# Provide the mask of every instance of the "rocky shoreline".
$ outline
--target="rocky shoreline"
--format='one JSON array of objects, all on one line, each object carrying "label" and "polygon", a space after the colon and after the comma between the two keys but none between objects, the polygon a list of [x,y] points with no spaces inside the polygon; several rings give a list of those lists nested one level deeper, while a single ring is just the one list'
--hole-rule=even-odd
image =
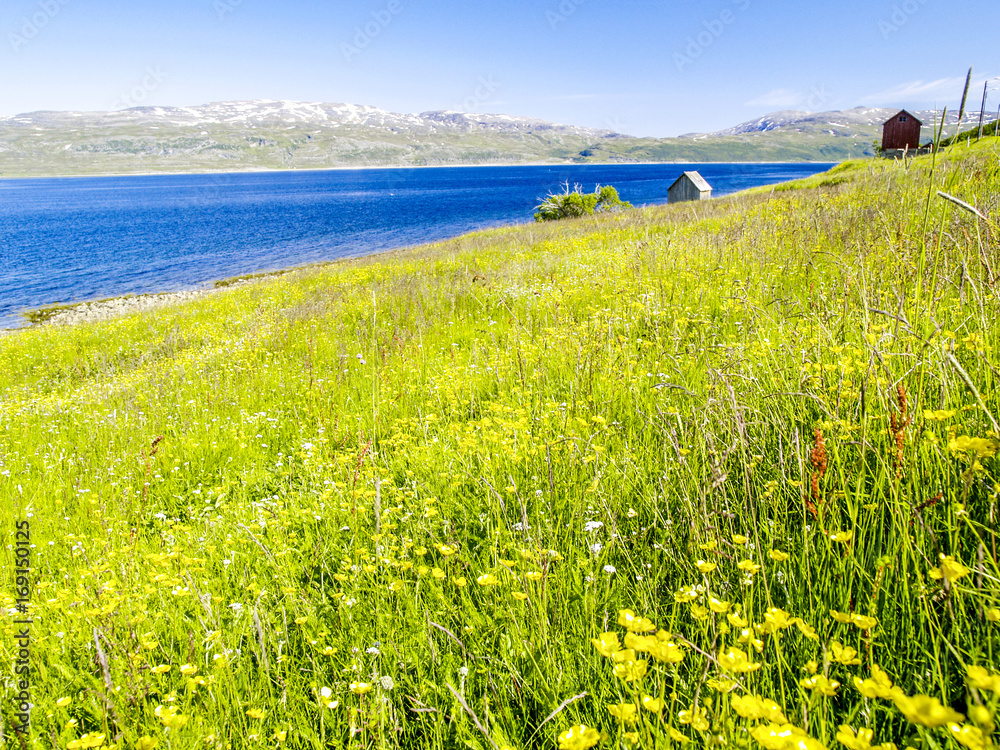
[{"label": "rocky shoreline", "polygon": [[[147,311],[169,305],[183,303],[208,295],[232,289],[251,283],[257,279],[245,279],[219,287],[196,290],[127,296],[82,303],[55,310],[45,319],[23,328],[0,329],[0,335],[9,334],[39,326],[65,326],[110,319],[134,313]],[[47,308],[39,308],[39,312],[44,312]]]},{"label": "rocky shoreline", "polygon": [[137,312],[149,310],[171,304],[189,301],[219,290],[211,289],[113,298],[101,301],[87,302],[59,311],[46,320],[42,325],[58,325],[62,326],[108,319]]}]

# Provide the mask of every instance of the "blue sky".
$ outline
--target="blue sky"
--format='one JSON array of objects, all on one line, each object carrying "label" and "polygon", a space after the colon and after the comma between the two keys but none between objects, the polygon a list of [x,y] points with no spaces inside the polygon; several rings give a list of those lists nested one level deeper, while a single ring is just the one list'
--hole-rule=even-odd
[{"label": "blue sky", "polygon": [[[1000,5],[994,0],[849,0],[833,3],[780,0],[712,0],[708,2],[581,0],[500,0],[496,2],[457,2],[450,0],[367,0],[356,3],[250,0],[3,0],[0,21],[0,116],[35,110],[108,110],[137,104],[192,105],[224,100],[264,98],[368,104],[403,113],[445,109],[503,113],[658,137],[721,129],[781,109],[827,110],[856,106],[957,107],[966,70],[973,65],[977,107],[984,80],[1000,75],[995,35],[1000,23]],[[1000,103],[1000,77],[991,83],[992,110]]]}]

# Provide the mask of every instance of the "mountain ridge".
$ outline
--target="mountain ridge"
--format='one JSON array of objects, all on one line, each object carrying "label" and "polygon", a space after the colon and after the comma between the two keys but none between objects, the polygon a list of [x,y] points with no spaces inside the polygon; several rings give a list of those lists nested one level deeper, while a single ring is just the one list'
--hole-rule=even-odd
[{"label": "mountain ridge", "polygon": [[[786,109],[712,133],[690,133],[672,138],[641,138],[615,132],[510,115],[441,110],[404,115],[368,105],[261,99],[217,102],[191,107],[142,106],[113,111],[71,112],[44,110],[0,117],[0,172],[6,176],[31,176],[392,166],[435,166],[487,164],[757,161],[836,161],[873,154],[872,142],[881,136],[881,126],[897,109],[864,107],[815,113]],[[925,122],[925,140],[929,140],[936,112],[919,111],[912,113]],[[975,122],[979,113],[969,113],[962,124]]]}]

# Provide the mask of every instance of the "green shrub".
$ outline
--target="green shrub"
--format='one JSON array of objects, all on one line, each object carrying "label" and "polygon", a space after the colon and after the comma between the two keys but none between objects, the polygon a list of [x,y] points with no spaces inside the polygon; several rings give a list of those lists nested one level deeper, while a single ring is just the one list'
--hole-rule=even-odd
[{"label": "green shrub", "polygon": [[616,189],[612,186],[596,186],[594,193],[585,194],[577,184],[571,192],[567,181],[563,194],[550,194],[543,203],[538,206],[534,217],[537,222],[579,217],[596,213],[620,210],[632,207],[630,203],[621,200]]}]

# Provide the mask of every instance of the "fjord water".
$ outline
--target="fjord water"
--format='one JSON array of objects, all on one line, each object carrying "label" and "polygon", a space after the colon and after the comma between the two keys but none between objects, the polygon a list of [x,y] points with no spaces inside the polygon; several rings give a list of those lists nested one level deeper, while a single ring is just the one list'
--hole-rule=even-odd
[{"label": "fjord water", "polygon": [[832,164],[788,163],[780,164],[659,164],[371,169],[326,171],[0,180],[0,328],[21,326],[20,312],[53,303],[68,303],[112,296],[193,289],[208,285],[215,279],[361,255],[443,239],[486,227],[532,221],[533,208],[551,192],[560,192],[565,181],[591,192],[597,184],[617,186],[622,199],[637,205],[666,203],[668,186],[685,170],[697,169],[714,188],[714,196],[810,175],[828,169]]}]

